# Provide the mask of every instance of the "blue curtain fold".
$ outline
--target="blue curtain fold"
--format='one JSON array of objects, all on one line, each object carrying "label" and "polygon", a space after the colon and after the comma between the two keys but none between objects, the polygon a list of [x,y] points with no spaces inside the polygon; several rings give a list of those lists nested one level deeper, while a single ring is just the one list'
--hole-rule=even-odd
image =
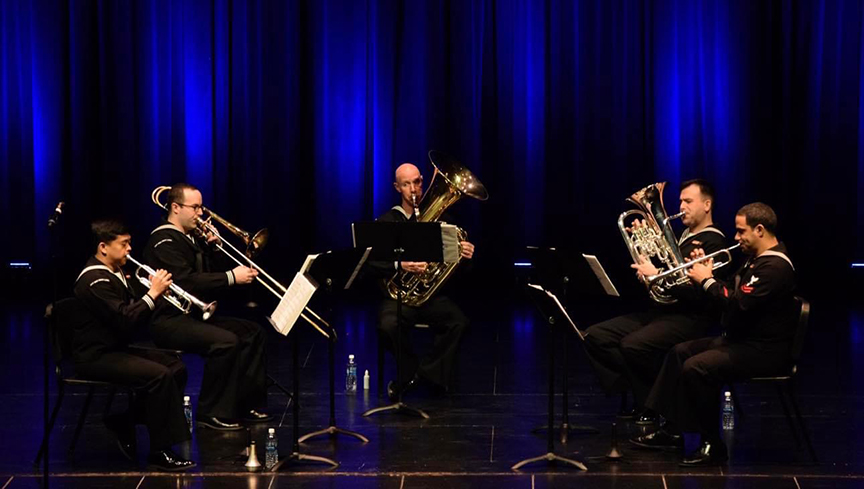
[{"label": "blue curtain fold", "polygon": [[[132,225],[139,246],[162,215],[148,199],[153,187],[186,180],[201,188],[207,205],[251,231],[269,226],[273,240],[265,261],[286,277],[305,253],[350,246],[350,222],[373,218],[397,202],[391,183],[396,165],[412,160],[432,179],[426,153],[433,148],[454,154],[489,187],[491,201],[458,203],[452,209],[478,246],[478,264],[506,275],[527,244],[568,246],[599,254],[623,274],[628,261],[614,225],[628,194],[649,183],[668,179],[667,208],[677,207],[677,185],[686,178],[706,177],[718,186],[717,222],[731,234],[735,209],[761,199],[777,208],[783,234],[804,274],[815,283],[842,276],[851,261],[864,259],[864,148],[864,8],[859,0],[753,2],[742,0],[375,0],[265,1],[215,0],[151,1],[11,0],[0,3],[0,206],[4,226],[16,237],[2,242],[3,258],[44,263],[48,252],[47,219],[58,199],[68,202],[63,239],[74,269],[87,253],[87,221],[98,216],[119,215]],[[823,238],[810,230],[816,223],[854,235],[822,258]]]}]

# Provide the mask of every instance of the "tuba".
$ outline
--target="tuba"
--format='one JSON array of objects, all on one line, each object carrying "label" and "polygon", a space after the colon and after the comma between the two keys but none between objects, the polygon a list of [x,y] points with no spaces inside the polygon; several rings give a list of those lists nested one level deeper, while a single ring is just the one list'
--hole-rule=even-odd
[{"label": "tuba", "polygon": [[[681,217],[684,213],[668,216],[663,203],[663,191],[667,182],[660,182],[647,186],[631,195],[627,200],[636,205],[639,209],[632,209],[621,214],[618,219],[618,225],[626,244],[635,263],[641,263],[643,256],[651,260],[660,271],[677,269],[677,273],[664,275],[660,280],[644,281],[652,299],[661,304],[670,304],[678,301],[669,294],[669,289],[681,283],[689,282],[686,272],[679,268],[684,263],[674,231],[669,223],[673,219]],[[627,221],[632,215],[642,219],[644,223],[642,227],[629,227]]]},{"label": "tuba", "polygon": [[[428,155],[434,170],[433,177],[428,189],[424,194],[418,207],[415,203],[416,222],[436,222],[446,210],[465,195],[483,201],[488,200],[488,193],[484,185],[463,165],[451,157],[441,152],[433,150]],[[461,261],[461,244],[460,246],[460,257],[453,263],[429,263],[426,270],[421,273],[398,271],[386,284],[386,290],[393,299],[398,299],[400,295],[407,306],[420,306],[432,297],[437,290],[448,280]],[[457,240],[459,244],[467,238],[467,232],[457,227]]]}]

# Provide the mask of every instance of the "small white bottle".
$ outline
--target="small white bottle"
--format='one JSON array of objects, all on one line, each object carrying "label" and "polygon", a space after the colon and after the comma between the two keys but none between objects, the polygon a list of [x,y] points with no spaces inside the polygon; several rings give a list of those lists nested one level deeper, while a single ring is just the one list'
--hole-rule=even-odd
[{"label": "small white bottle", "polygon": [[734,406],[732,400],[730,391],[726,391],[724,394],[724,400],[722,408],[722,424],[723,430],[734,430]]},{"label": "small white bottle", "polygon": [[265,466],[267,470],[269,470],[278,463],[278,440],[276,437],[274,428],[268,428],[268,436],[265,448]]},{"label": "small white bottle", "polygon": [[190,433],[192,433],[193,422],[192,419],[192,409],[191,400],[190,396],[183,396],[183,405],[184,413],[188,428]]},{"label": "small white bottle", "polygon": [[364,374],[363,381],[363,389],[365,390],[369,390],[370,386],[370,377],[368,369],[366,369]]},{"label": "small white bottle", "polygon": [[354,354],[349,355],[349,360],[346,369],[346,393],[352,394],[356,393],[357,387],[357,366],[354,360]]}]

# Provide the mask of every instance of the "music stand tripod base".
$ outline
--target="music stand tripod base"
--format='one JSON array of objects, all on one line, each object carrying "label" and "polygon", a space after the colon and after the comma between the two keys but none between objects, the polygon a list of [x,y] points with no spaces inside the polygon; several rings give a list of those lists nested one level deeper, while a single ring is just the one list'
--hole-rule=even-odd
[{"label": "music stand tripod base", "polygon": [[334,436],[340,434],[354,437],[365,443],[369,442],[369,439],[359,433],[333,426],[329,426],[329,427],[321,430],[306,434],[299,438],[297,442],[302,443],[309,439],[319,436],[326,435]]},{"label": "music stand tripod base", "polygon": [[528,464],[545,461],[551,463],[556,462],[560,462],[571,465],[578,468],[583,471],[587,471],[587,467],[583,464],[581,462],[563,457],[551,452],[544,455],[523,460],[512,466],[511,470],[518,470],[522,467]]},{"label": "music stand tripod base", "polygon": [[313,463],[322,463],[331,465],[327,470],[332,470],[339,466],[339,463],[325,457],[304,454],[297,452],[295,452],[281,460],[270,469],[269,472],[276,472],[285,464],[293,462],[300,463],[306,462]]},{"label": "music stand tripod base", "polygon": [[431,417],[426,413],[420,409],[409,406],[401,401],[385,406],[369,409],[361,415],[365,417],[381,412],[393,411],[397,413],[402,413],[414,415],[428,420]]}]

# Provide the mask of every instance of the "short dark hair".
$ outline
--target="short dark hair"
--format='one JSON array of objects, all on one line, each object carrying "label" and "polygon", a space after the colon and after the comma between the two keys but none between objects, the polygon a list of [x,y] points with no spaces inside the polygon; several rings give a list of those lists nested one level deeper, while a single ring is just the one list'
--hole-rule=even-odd
[{"label": "short dark hair", "polygon": [[199,190],[194,186],[187,183],[180,182],[171,186],[171,189],[168,191],[166,203],[166,211],[169,216],[172,203],[184,204],[184,193],[186,189],[193,191]]},{"label": "short dark hair", "polygon": [[699,178],[683,181],[680,187],[681,191],[692,185],[696,185],[699,189],[703,197],[712,202],[712,208],[716,207],[716,197],[714,187],[707,180]]},{"label": "short dark hair", "polygon": [[758,225],[762,225],[766,231],[775,236],[778,224],[778,220],[776,214],[772,208],[766,204],[759,202],[755,202],[744,206],[738,210],[736,214],[745,217],[746,222],[749,227],[754,228]]},{"label": "short dark hair", "polygon": [[119,236],[131,234],[125,224],[116,219],[101,219],[91,222],[92,249],[97,250],[100,243],[109,243],[113,241]]}]

